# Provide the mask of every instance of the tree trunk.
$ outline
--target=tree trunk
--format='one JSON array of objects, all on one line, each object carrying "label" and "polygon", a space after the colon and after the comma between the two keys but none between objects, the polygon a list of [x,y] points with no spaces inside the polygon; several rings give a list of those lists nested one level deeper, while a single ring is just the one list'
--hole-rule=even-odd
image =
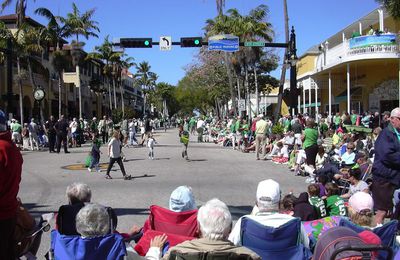
[{"label": "tree trunk", "polygon": [[109,80],[108,81],[108,86],[109,100],[109,113],[111,113],[112,109],[112,99],[111,88]]},{"label": "tree trunk", "polygon": [[[233,79],[232,74],[230,67],[230,62],[228,56],[228,55],[225,51],[224,56],[224,61],[227,72],[230,89],[230,91],[232,102],[232,106],[234,113],[235,117],[237,114],[237,110],[236,99],[234,91]],[[229,109],[228,110],[229,112]]]},{"label": "tree trunk", "polygon": [[249,85],[248,72],[247,65],[245,65],[245,78],[246,92],[248,107],[248,123],[252,122],[251,121],[251,117],[252,113],[251,108],[251,100],[250,96]]},{"label": "tree trunk", "polygon": [[116,93],[115,79],[113,76],[113,88],[114,102],[114,109],[117,109],[117,106]]},{"label": "tree trunk", "polygon": [[123,88],[121,83],[120,82],[120,87],[121,101],[121,105],[123,106],[121,106],[123,117],[125,116],[124,105],[123,89]]},{"label": "tree trunk", "polygon": [[20,120],[22,127],[24,124],[24,119],[23,102],[23,91],[21,70],[20,63],[20,59],[21,58],[17,57],[17,68],[18,78],[19,96],[20,114]]},{"label": "tree trunk", "polygon": [[62,72],[59,72],[58,89],[58,117],[60,120],[62,113]]},{"label": "tree trunk", "polygon": [[[277,121],[281,110],[284,86],[286,75],[286,67],[284,63],[281,70],[281,76],[279,85],[278,102],[276,108],[274,112],[274,117]],[[284,5],[284,9],[285,29],[285,40],[287,44],[289,41],[289,32],[288,17],[287,4],[287,0],[283,0]],[[286,47],[284,55],[284,61],[285,61],[287,57],[288,50]]]},{"label": "tree trunk", "polygon": [[260,100],[259,93],[258,85],[257,74],[255,66],[253,69],[254,69],[255,84],[256,98],[256,112],[255,112],[257,116],[259,113],[259,98]]}]

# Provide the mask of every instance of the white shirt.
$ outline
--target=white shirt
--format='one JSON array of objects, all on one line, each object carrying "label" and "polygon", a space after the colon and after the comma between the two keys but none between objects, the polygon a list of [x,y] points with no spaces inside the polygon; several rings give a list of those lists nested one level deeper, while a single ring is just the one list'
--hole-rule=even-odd
[{"label": "white shirt", "polygon": [[[281,214],[277,213],[269,214],[259,212],[258,215],[247,215],[243,216],[256,221],[261,224],[267,226],[277,228],[275,227],[279,227],[295,218],[286,214]],[[231,232],[228,238],[232,243],[238,246],[241,246],[241,220],[243,217],[239,218]],[[309,248],[309,239],[302,224],[301,229],[300,241],[305,247]]]},{"label": "white shirt", "polygon": [[201,120],[198,120],[197,124],[197,128],[199,128],[203,127],[204,123],[204,121],[200,119]]},{"label": "white shirt", "polygon": [[129,131],[135,133],[136,132],[135,123],[134,122],[130,122],[129,125]]},{"label": "white shirt", "polygon": [[69,127],[71,128],[71,133],[75,133],[77,129],[77,122],[73,121],[72,121]]},{"label": "white shirt", "polygon": [[117,139],[113,137],[110,141],[109,140],[108,146],[110,153],[110,157],[113,158],[117,158],[121,157],[121,144],[120,140]]},{"label": "white shirt", "polygon": [[155,142],[154,138],[149,138],[147,144],[148,148],[153,148],[155,143]]}]

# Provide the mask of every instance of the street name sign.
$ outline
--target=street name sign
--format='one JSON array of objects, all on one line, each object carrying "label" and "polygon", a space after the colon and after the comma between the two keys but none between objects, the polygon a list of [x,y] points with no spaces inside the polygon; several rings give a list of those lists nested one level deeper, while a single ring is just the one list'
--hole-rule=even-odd
[{"label": "street name sign", "polygon": [[161,36],[160,39],[159,44],[161,52],[162,51],[170,51],[172,47],[172,37],[170,36]]},{"label": "street name sign", "polygon": [[230,52],[235,52],[239,50],[239,37],[238,37],[234,35],[227,34],[225,35],[216,35],[208,38],[208,50],[212,50]]},{"label": "street name sign", "polygon": [[245,102],[245,100],[244,99],[240,99],[239,101],[238,99],[238,110],[241,111],[246,111]]},{"label": "street name sign", "polygon": [[244,42],[244,46],[247,47],[264,47],[265,45],[265,43],[263,42]]}]

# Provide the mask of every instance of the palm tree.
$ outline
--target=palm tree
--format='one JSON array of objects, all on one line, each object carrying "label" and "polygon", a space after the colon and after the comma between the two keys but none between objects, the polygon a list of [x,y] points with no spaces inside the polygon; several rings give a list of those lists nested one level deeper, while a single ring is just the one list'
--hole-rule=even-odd
[{"label": "palm tree", "polygon": [[50,42],[55,49],[52,56],[52,64],[58,75],[58,113],[60,119],[62,112],[62,100],[63,78],[63,72],[69,63],[66,52],[62,50],[60,44],[63,38],[67,38],[70,37],[70,32],[65,24],[62,23],[60,17],[55,16],[49,9],[45,8],[39,8],[35,10],[35,14],[40,15],[48,19],[47,32]]},{"label": "palm tree", "polygon": [[78,8],[75,3],[72,3],[72,12],[67,14],[67,18],[60,17],[60,20],[68,27],[70,34],[75,35],[75,39],[78,44],[79,42],[79,35],[84,36],[87,40],[90,37],[94,37],[98,38],[96,32],[100,32],[97,21],[91,20],[95,12],[95,9],[91,9],[82,14]]},{"label": "palm tree", "polygon": [[397,20],[399,20],[400,18],[400,0],[376,0],[376,2],[377,2],[385,7],[393,18]]},{"label": "palm tree", "polygon": [[131,67],[136,65],[134,62],[134,58],[132,57],[126,57],[126,54],[122,54],[118,62],[118,66],[119,70],[118,75],[120,79],[119,81],[120,83],[120,91],[122,106],[121,105],[123,116],[125,116],[124,96],[123,93],[124,95],[122,80],[122,69],[126,69],[127,70]]},{"label": "palm tree", "polygon": [[112,109],[112,103],[111,90],[109,78],[113,75],[111,74],[112,70],[112,65],[111,61],[117,59],[120,55],[119,53],[113,52],[112,48],[112,44],[110,40],[109,39],[109,35],[107,35],[104,40],[104,41],[100,46],[96,46],[95,48],[95,52],[89,53],[87,57],[87,59],[96,59],[101,60],[106,64],[103,68],[102,74],[104,75],[107,80],[109,99],[109,104],[110,112]]},{"label": "palm tree", "polygon": [[[16,0],[15,11],[17,18],[16,24],[17,28],[20,28],[24,21],[26,16],[27,0]],[[0,12],[2,12],[4,11],[6,7],[10,6],[12,4],[13,0],[3,0],[3,3],[2,1]]]},{"label": "palm tree", "polygon": [[144,108],[143,112],[145,115],[146,111],[146,101],[147,95],[149,91],[154,90],[154,86],[156,81],[158,77],[156,74],[150,71],[151,67],[147,61],[143,61],[137,65],[137,72],[136,77],[138,77],[139,83],[141,87],[144,94]]},{"label": "palm tree", "polygon": [[[96,21],[92,20],[93,14],[94,16],[95,9],[91,9],[82,14],[78,8],[74,2],[72,5],[72,12],[67,14],[67,18],[60,17],[61,22],[66,25],[70,34],[75,36],[75,41],[71,42],[72,48],[71,53],[75,61],[76,73],[79,78],[79,60],[83,44],[79,42],[79,36],[81,35],[88,39],[91,37],[99,37],[95,32],[100,32]],[[82,117],[82,103],[81,88],[80,83],[78,87],[79,95],[79,117]]]},{"label": "palm tree", "polygon": [[223,9],[225,6],[225,0],[216,0],[216,4],[217,8],[218,16],[221,16],[223,13]]}]

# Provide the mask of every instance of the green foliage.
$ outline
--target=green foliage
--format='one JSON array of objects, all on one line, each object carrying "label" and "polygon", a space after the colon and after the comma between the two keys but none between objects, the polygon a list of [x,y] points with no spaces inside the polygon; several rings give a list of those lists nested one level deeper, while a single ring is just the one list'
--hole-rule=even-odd
[{"label": "green foliage", "polygon": [[377,2],[384,6],[388,11],[393,18],[397,20],[400,20],[400,0],[376,0],[376,2]]},{"label": "green foliage", "polygon": [[[121,108],[117,108],[112,110],[112,119],[114,123],[118,123],[122,121],[124,117],[123,114],[122,110]],[[134,109],[133,111],[130,107],[126,107],[124,108],[125,114],[125,118],[130,119],[134,118],[136,115]]]},{"label": "green foliage", "polygon": [[273,131],[270,131],[274,134],[283,134],[284,132],[284,126],[279,123],[278,123],[274,125],[271,130]]}]

